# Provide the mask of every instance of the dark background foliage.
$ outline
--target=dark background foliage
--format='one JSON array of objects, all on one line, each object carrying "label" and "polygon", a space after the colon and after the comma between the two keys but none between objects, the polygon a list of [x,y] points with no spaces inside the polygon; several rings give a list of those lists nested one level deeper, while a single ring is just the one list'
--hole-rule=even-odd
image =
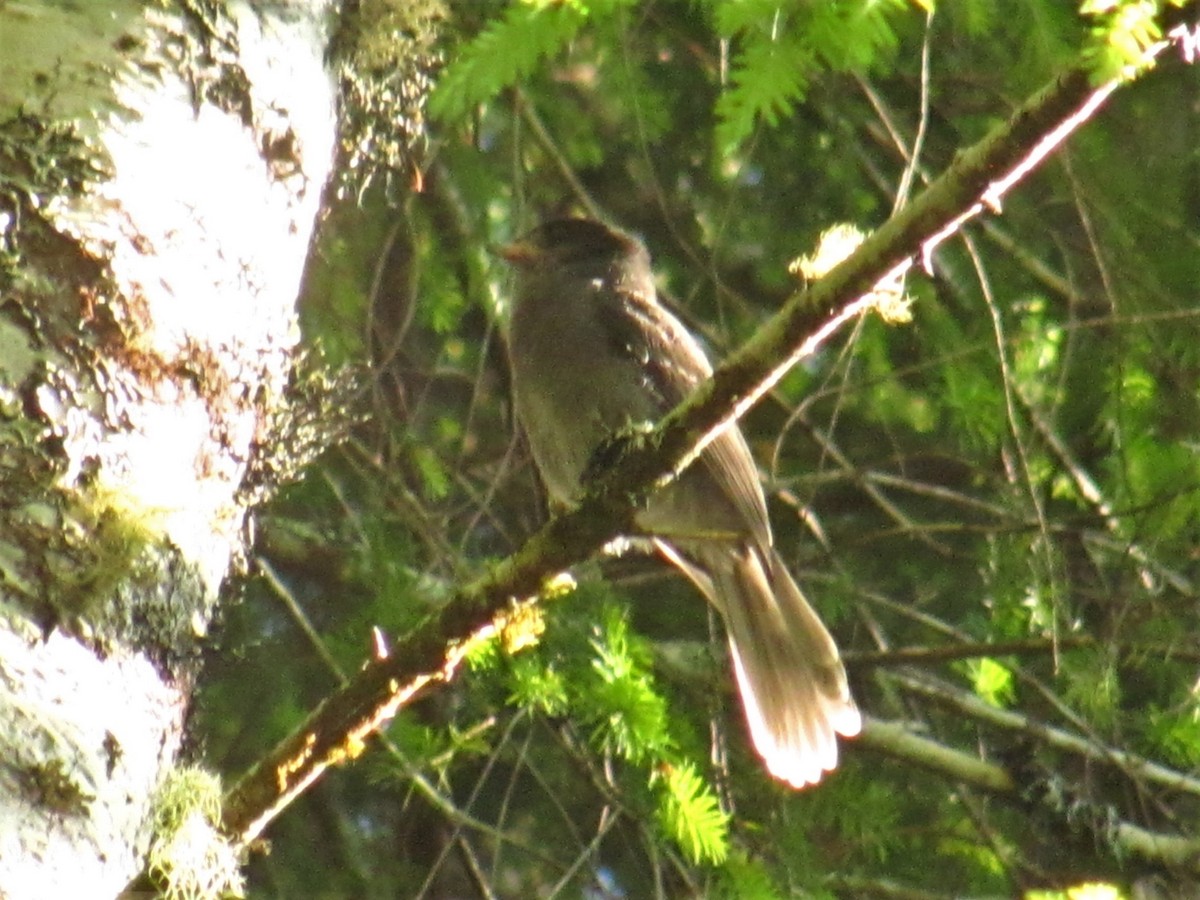
[{"label": "dark background foliage", "polygon": [[[1187,773],[1200,766],[1200,703],[1196,695],[1197,404],[1200,181],[1197,72],[1172,60],[1130,86],[989,217],[939,249],[932,272],[910,275],[911,325],[866,318],[798,367],[742,423],[761,464],[781,551],[840,641],[862,709],[1010,770],[1026,786],[1063,793],[1058,816],[1032,796],[1000,798],[850,741],[837,774],[799,794],[770,781],[749,746],[717,623],[691,588],[652,559],[631,555],[578,566],[579,591],[549,605],[542,644],[521,654],[479,653],[463,678],[404,713],[365,758],[326,777],[270,828],[271,853],[252,864],[255,897],[1005,896],[1096,881],[1187,891],[1185,874],[1117,853],[1098,836],[1103,816],[1195,839],[1196,793],[1148,783],[1133,769],[1054,749],[1035,732],[996,728],[914,689],[919,677],[1103,747],[1120,748]],[[837,222],[873,228],[910,195],[1062,68],[1089,54],[1111,69],[1112,20],[1040,0],[945,3],[931,16],[913,2],[605,2],[457,5],[443,24],[445,58],[418,167],[330,205],[302,299],[306,335],[335,365],[373,364],[358,401],[370,418],[261,517],[258,577],[229,611],[194,728],[208,760],[235,776],[370,654],[371,629],[405,635],[449,588],[515,549],[546,515],[540,490],[510,413],[503,332],[509,273],[487,250],[553,213],[596,213],[643,237],[653,254],[662,294],[720,358],[801,286],[786,268]]]}]

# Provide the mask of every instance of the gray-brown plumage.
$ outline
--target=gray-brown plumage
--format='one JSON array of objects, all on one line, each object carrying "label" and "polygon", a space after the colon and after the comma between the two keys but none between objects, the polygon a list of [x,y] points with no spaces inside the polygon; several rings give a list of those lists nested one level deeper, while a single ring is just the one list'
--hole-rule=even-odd
[{"label": "gray-brown plumage", "polygon": [[[657,300],[648,253],[638,240],[593,221],[570,219],[545,223],[500,251],[517,269],[509,341],[515,405],[536,464],[552,500],[567,505],[577,498],[581,478],[599,445],[627,426],[656,421],[712,372],[699,344]],[[797,787],[816,782],[837,763],[837,734],[854,735],[862,725],[834,642],[775,552],[764,498],[750,451],[739,429],[732,425],[714,440],[694,465],[651,499],[636,521],[661,550],[699,589],[725,618],[735,670],[752,738],[771,773]]]}]

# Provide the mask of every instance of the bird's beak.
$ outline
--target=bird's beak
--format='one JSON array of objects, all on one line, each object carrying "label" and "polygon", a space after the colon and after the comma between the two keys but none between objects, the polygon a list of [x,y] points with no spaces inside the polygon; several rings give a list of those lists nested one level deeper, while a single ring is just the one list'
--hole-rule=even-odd
[{"label": "bird's beak", "polygon": [[543,255],[541,250],[531,242],[519,240],[510,243],[493,247],[493,252],[508,262],[515,265],[528,265],[539,259]]}]

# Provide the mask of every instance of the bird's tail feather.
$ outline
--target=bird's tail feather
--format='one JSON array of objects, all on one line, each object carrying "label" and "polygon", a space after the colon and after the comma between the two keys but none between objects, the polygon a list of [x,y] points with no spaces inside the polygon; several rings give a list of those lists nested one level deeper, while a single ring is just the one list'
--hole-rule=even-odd
[{"label": "bird's tail feather", "polygon": [[836,766],[838,753],[836,734],[854,736],[861,729],[861,716],[849,693],[846,675],[834,641],[778,557],[750,547],[737,551],[726,545],[700,561],[712,583],[712,599],[725,617],[733,662],[751,735],[770,772],[796,787],[815,783]]}]

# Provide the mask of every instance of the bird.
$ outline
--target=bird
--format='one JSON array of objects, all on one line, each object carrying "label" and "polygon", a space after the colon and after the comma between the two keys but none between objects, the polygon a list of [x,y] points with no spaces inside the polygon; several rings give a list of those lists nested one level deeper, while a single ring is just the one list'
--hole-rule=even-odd
[{"label": "bird", "polygon": [[[578,500],[597,453],[618,435],[656,422],[713,373],[699,342],[658,299],[649,254],[641,240],[594,219],[566,218],[546,221],[497,251],[515,269],[507,336],[514,409],[551,502],[568,507]],[[647,501],[634,517],[638,529],[704,596],[724,619],[733,667],[752,742],[770,774],[796,788],[816,783],[838,763],[838,735],[853,737],[862,724],[835,641],[795,582],[775,547],[757,467],[741,430],[733,423],[720,433],[693,464]]]}]

